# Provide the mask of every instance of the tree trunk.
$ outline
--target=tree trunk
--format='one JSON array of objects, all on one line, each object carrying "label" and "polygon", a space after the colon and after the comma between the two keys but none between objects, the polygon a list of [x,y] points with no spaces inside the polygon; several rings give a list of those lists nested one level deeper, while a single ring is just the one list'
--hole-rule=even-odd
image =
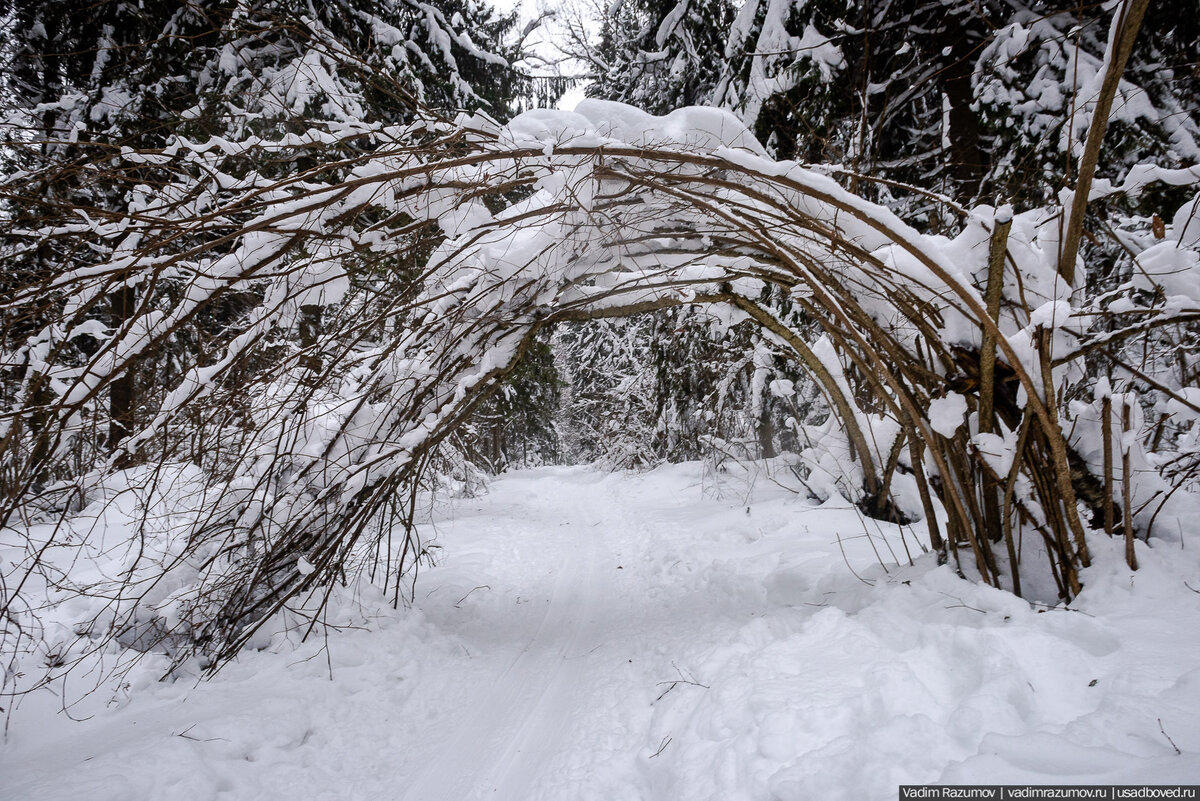
[{"label": "tree trunk", "polygon": [[[109,425],[107,448],[110,453],[114,451],[122,441],[132,433],[134,426],[136,406],[136,372],[131,364],[119,375],[114,378],[110,386]],[[136,291],[131,287],[123,283],[109,295],[110,313],[114,329],[123,327],[135,315],[136,299]]]}]

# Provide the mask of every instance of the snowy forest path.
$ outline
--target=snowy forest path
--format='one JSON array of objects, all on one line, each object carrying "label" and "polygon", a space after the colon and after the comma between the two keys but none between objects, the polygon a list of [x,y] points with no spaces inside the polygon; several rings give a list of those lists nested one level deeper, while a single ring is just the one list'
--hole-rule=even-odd
[{"label": "snowy forest path", "polygon": [[[435,757],[425,765],[402,797],[407,801],[531,797],[530,790],[558,747],[574,711],[579,688],[592,684],[587,675],[597,667],[589,659],[612,635],[606,589],[598,580],[599,564],[613,560],[605,535],[627,527],[614,495],[597,490],[600,476],[578,471],[553,471],[554,477],[506,479],[521,500],[520,509],[490,510],[482,529],[500,528],[492,534],[513,536],[499,558],[493,557],[489,584],[476,584],[448,608],[451,593],[432,588],[423,609],[432,620],[456,629],[465,650],[491,665],[492,679],[485,679],[476,691],[464,693],[444,722],[454,731]],[[461,614],[465,607],[479,615]]]},{"label": "snowy forest path", "polygon": [[436,564],[422,569],[411,606],[394,611],[378,586],[338,588],[327,618],[342,630],[299,642],[295,628],[278,631],[262,651],[249,651],[209,682],[158,681],[165,658],[149,659],[115,692],[88,694],[62,716],[57,695],[42,692],[23,701],[11,739],[0,750],[0,801],[175,799],[182,801],[707,801],[826,798],[835,801],[893,800],[900,783],[1188,783],[1200,768],[1200,646],[1191,635],[1200,625],[1193,587],[1200,570],[1196,548],[1142,548],[1137,575],[1125,568],[1122,542],[1100,540],[1088,581],[1103,591],[1068,609],[1030,603],[954,574],[896,526],[865,526],[856,509],[837,497],[818,505],[782,485],[789,473],[719,471],[694,462],[637,474],[607,474],[587,468],[548,467],[506,473],[481,496],[436,503],[420,533]]}]

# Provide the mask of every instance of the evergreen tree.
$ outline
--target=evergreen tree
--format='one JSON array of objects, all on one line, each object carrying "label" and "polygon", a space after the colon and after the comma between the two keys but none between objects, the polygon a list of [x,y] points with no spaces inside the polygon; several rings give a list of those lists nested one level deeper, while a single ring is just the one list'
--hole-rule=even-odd
[{"label": "evergreen tree", "polygon": [[[1029,203],[1053,202],[1056,188],[1073,180],[1074,161],[1082,149],[1100,79],[1099,73],[1109,33],[1109,12],[1094,8],[1046,14],[1037,5],[1010,13],[979,53],[974,81],[976,107],[991,157],[985,190],[994,196]],[[1120,180],[1132,165],[1142,162],[1173,168],[1200,161],[1200,72],[1200,21],[1195,14],[1171,14],[1150,12],[1143,23],[1117,93],[1100,163],[1111,178]],[[1184,200],[1176,196],[1169,205],[1172,209]]]},{"label": "evergreen tree", "polygon": [[[434,5],[403,0],[342,0],[313,4],[301,0],[97,1],[4,0],[0,12],[10,23],[4,44],[7,111],[0,154],[8,173],[27,172],[41,184],[10,189],[4,213],[12,229],[32,232],[54,223],[75,224],[79,207],[104,217],[152,201],[155,188],[172,181],[172,174],[149,159],[114,167],[113,156],[127,149],[161,149],[178,140],[209,141],[225,152],[218,167],[231,181],[299,175],[323,163],[326,177],[376,148],[396,144],[346,134],[376,124],[402,124],[477,108],[505,120],[525,79],[508,65],[517,55],[510,37],[516,14],[499,15],[474,0],[450,0]],[[41,313],[3,319],[3,346],[10,375],[4,393],[34,410],[24,420],[33,461],[44,462],[51,444],[39,442],[39,411],[50,397],[45,370],[31,366],[45,361],[76,369],[91,359],[105,333],[117,332],[135,318],[144,292],[133,278],[118,273],[106,278],[104,290],[66,315],[65,329],[46,324],[63,318],[65,298],[48,291],[39,298]],[[146,353],[140,371],[127,371],[109,384],[106,409],[93,400],[83,412],[97,432],[77,439],[76,447],[114,449],[156,405],[158,392],[216,349],[229,322],[262,299],[246,293],[220,296],[189,325],[178,328],[170,352]],[[0,285],[5,294],[28,288],[122,245],[96,239],[88,252],[60,252],[51,244],[17,247]],[[283,333],[277,346],[315,350],[321,328],[319,304],[301,307],[296,330]],[[391,264],[391,279],[401,281],[407,269]],[[180,276],[179,292],[187,292],[188,276]],[[328,130],[327,145],[311,132]],[[277,142],[264,148],[248,143]]]},{"label": "evergreen tree", "polygon": [[[1040,2],[1017,5],[995,1],[927,0],[824,0],[817,2],[750,0],[740,10],[722,54],[725,66],[712,102],[735,110],[778,157],[844,165],[854,172],[935,189],[966,205],[978,200],[1038,203],[1053,199],[1056,188],[1071,179],[1071,160],[1081,147],[1095,95],[1112,11],[1099,7],[1062,8]],[[1196,65],[1200,52],[1196,15],[1151,14],[1146,20],[1122,84],[1102,162],[1119,175],[1137,159],[1171,167],[1197,160]],[[860,186],[886,202],[890,193]]]},{"label": "evergreen tree", "polygon": [[587,89],[590,96],[629,103],[655,114],[662,114],[679,107],[704,103],[710,98],[719,77],[720,62],[711,56],[720,51],[724,33],[733,17],[733,5],[726,0],[684,0],[677,2],[658,0],[623,0],[610,8],[602,23],[600,39],[592,66],[597,78]]},{"label": "evergreen tree", "polygon": [[660,460],[653,446],[656,417],[654,386],[655,377],[651,359],[653,317],[648,315],[624,319],[604,319],[582,323],[565,323],[555,330],[553,342],[556,359],[564,383],[561,415],[565,456],[569,461],[580,462],[602,461],[623,469],[647,467]]},{"label": "evergreen tree", "polygon": [[510,467],[529,467],[560,462],[561,450],[558,421],[562,384],[548,339],[540,336],[529,347],[511,376],[480,404],[468,422],[465,446],[467,455],[474,463],[493,473],[499,473]]}]

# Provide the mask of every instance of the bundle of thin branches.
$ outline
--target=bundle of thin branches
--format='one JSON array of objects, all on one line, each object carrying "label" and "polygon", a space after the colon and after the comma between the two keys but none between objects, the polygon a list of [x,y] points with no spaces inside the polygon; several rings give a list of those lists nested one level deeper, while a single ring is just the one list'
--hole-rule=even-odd
[{"label": "bundle of thin branches", "polygon": [[[121,163],[154,160],[164,179],[122,215],[92,218],[50,229],[10,225],[3,246],[15,258],[43,248],[74,255],[57,269],[20,284],[1,307],[7,316],[45,321],[35,333],[6,347],[5,366],[19,383],[0,419],[7,484],[0,522],[55,510],[67,520],[63,497],[90,495],[119,472],[159,465],[142,476],[157,487],[166,465],[193,465],[200,473],[196,491],[172,498],[175,526],[162,546],[145,547],[109,585],[84,589],[112,599],[115,632],[139,616],[157,616],[179,659],[200,652],[215,666],[233,655],[263,623],[302,593],[326,594],[365,558],[386,558],[391,573],[406,571],[420,549],[411,526],[414,494],[435,450],[516,364],[539,330],[558,321],[625,315],[682,304],[719,304],[751,318],[787,346],[821,386],[844,427],[862,472],[864,509],[884,517],[895,514],[889,491],[897,471],[911,473],[921,498],[932,549],[990,583],[1020,592],[1023,534],[1039,538],[1060,596],[1072,598],[1089,555],[1077,488],[1096,479],[1072,452],[1059,399],[1089,345],[1064,358],[1061,343],[1072,325],[1072,287],[1046,274],[1033,233],[1050,211],[1017,219],[985,208],[969,213],[954,243],[925,235],[811,169],[771,162],[737,133],[710,141],[583,134],[535,115],[503,129],[484,119],[373,133],[380,147],[285,178],[229,177],[220,151],[179,141],[170,152],[123,153]],[[68,458],[86,419],[104,419],[103,398],[121,378],[147,369],[183,345],[186,354],[161,395],[144,399],[128,432],[105,458],[73,469]],[[762,299],[765,284],[778,286],[832,348],[832,357]],[[97,326],[99,302],[128,287],[133,308],[115,327]],[[877,443],[867,415],[890,419],[898,435]],[[23,576],[43,570],[45,547],[31,544]],[[86,356],[64,359],[69,344],[86,335],[94,342]],[[1009,444],[1001,458],[984,452],[982,434]],[[2,613],[13,617],[24,580],[18,578]],[[400,543],[381,549],[399,518]]]}]

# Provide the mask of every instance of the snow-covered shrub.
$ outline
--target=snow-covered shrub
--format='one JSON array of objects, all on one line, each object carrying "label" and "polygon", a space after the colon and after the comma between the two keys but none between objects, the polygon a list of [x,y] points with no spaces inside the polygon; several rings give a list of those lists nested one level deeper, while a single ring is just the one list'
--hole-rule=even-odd
[{"label": "snow-covered shrub", "polygon": [[[1128,539],[1145,514],[1145,492],[1094,474],[1095,454],[1076,438],[1096,436],[1084,388],[1097,374],[1091,359],[1106,358],[1131,419],[1118,438],[1138,469],[1154,467],[1136,455],[1137,421],[1128,394],[1162,393],[1153,403],[1192,405],[1190,384],[1172,384],[1128,361],[1128,351],[1162,331],[1187,329],[1200,315],[1191,285],[1172,280],[1198,264],[1187,211],[1174,215],[1159,244],[1127,243],[1145,279],[1098,298],[1080,291],[1059,273],[1061,209],[974,206],[943,234],[926,233],[817,168],[772,159],[736,115],[714,108],[685,108],[659,118],[618,103],[588,100],[572,112],[532,110],[503,125],[483,114],[366,127],[346,123],[272,139],[214,142],[174,138],[163,152],[130,150],[117,157],[125,169],[153,162],[164,176],[160,187],[140,190],[134,211],[42,229],[15,228],[3,242],[12,254],[28,253],[31,240],[82,255],[47,280],[74,308],[119,286],[138,286],[140,311],[103,335],[102,345],[82,367],[48,349],[38,370],[49,378],[49,398],[17,394],[4,419],[37,423],[55,445],[78,432],[78,415],[223,297],[244,298],[238,313],[225,316],[111,456],[73,473],[52,446],[56,473],[86,488],[143,467],[155,493],[185,470],[198,488],[160,516],[167,530],[129,578],[134,593],[108,626],[136,646],[145,630],[179,640],[178,657],[228,658],[297,596],[330,591],[356,568],[383,559],[392,578],[421,554],[411,529],[413,499],[436,454],[551,326],[698,306],[725,331],[755,325],[730,380],[715,378],[716,391],[761,418],[764,391],[782,402],[796,391],[772,361],[783,353],[817,386],[832,412],[806,463],[828,474],[818,492],[842,492],[879,517],[922,516],[932,550],[989,583],[1019,592],[1022,574],[1070,599],[1081,591],[1079,571],[1090,562],[1086,516],[1130,487]],[[70,535],[73,516],[25,521],[38,510],[33,469],[14,460],[17,490],[6,497],[0,521],[26,540],[26,557],[4,581],[11,588],[49,563],[40,556]],[[227,150],[261,159],[325,148],[338,160],[280,178],[226,172]],[[5,308],[19,316],[44,286],[24,283]],[[1196,186],[1194,172],[1158,170],[1143,180]],[[726,444],[750,441],[746,431],[715,432]],[[791,428],[799,438],[817,422],[797,416]],[[1187,431],[1169,434],[1171,447],[1191,447]],[[69,314],[45,325],[55,329],[80,322]],[[26,522],[50,526],[35,539]]]}]

